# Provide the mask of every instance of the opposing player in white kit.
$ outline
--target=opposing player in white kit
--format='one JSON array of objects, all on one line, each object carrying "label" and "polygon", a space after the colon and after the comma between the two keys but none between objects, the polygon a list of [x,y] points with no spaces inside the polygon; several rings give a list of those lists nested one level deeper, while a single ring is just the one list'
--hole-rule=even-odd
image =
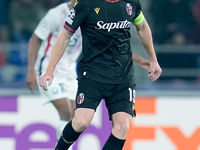
[{"label": "opposing player in white kit", "polygon": [[[48,91],[44,91],[39,85],[39,90],[44,99],[46,103],[51,101],[59,113],[60,119],[60,123],[57,129],[57,137],[59,137],[66,123],[72,119],[74,114],[75,103],[74,100],[76,96],[77,84],[76,76],[77,78],[76,70],[77,60],[81,52],[82,48],[82,39],[80,29],[71,37],[69,45],[66,50],[56,67],[54,74],[54,80],[51,86],[48,87]],[[28,88],[32,91],[36,88],[37,84],[37,80],[39,77],[45,70],[48,64],[53,46],[59,34],[63,28],[63,26],[68,15],[70,15],[70,10],[74,4],[74,0],[67,3],[63,3],[54,8],[50,9],[38,25],[29,41],[28,54],[28,65],[27,84]]]}]

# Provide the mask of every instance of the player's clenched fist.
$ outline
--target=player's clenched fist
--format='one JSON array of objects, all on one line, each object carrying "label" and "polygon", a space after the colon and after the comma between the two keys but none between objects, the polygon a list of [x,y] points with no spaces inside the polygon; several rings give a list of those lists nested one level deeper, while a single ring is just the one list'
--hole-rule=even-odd
[{"label": "player's clenched fist", "polygon": [[39,84],[46,92],[48,90],[47,85],[47,83],[49,87],[50,86],[53,80],[53,76],[54,77],[52,73],[50,73],[44,72],[39,78]]},{"label": "player's clenched fist", "polygon": [[153,80],[151,81],[156,81],[160,76],[162,72],[162,70],[159,65],[158,62],[150,62],[150,67],[149,76],[148,74],[149,79]]}]

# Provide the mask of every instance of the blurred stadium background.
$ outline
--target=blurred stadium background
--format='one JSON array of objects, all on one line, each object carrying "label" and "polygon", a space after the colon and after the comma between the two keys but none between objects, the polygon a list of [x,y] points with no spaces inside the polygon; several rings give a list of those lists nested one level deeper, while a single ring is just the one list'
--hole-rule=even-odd
[{"label": "blurred stadium background", "polygon": [[[159,80],[155,82],[151,82],[147,76],[148,72],[135,63],[135,74],[137,86],[137,95],[136,108],[138,115],[133,121],[124,150],[200,150],[200,120],[198,116],[200,113],[199,105],[200,107],[200,0],[140,0],[143,7],[143,12],[151,28],[154,40],[155,48],[159,62],[163,72]],[[35,28],[40,20],[49,9],[64,1],[62,0],[0,0],[0,101],[0,141],[1,149],[10,150],[48,150],[53,149],[56,141],[55,136],[55,130],[58,120],[58,115],[52,105],[43,105],[41,98],[37,90],[32,93],[26,88],[27,58],[27,49],[28,41]],[[73,146],[73,150],[99,150],[109,134],[102,132],[110,129],[110,123],[107,118],[103,119],[104,113],[104,104],[102,103],[99,108],[91,125],[85,134],[83,134],[77,143]],[[132,48],[133,52],[146,58],[148,58],[136,35],[134,28],[132,26]]]}]

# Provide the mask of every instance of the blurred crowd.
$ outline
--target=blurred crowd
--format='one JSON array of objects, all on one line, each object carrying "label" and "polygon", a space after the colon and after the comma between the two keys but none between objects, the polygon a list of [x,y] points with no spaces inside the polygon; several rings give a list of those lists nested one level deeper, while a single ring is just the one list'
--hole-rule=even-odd
[{"label": "blurred crowd", "polygon": [[175,44],[179,45],[192,44],[200,44],[200,36],[199,38],[200,32],[200,0],[160,0],[162,1],[155,0],[151,0],[151,2],[149,12],[151,13],[152,17],[152,22],[153,22],[152,26],[154,37],[153,35],[156,44]]},{"label": "blurred crowd", "polygon": [[[200,37],[199,39],[200,31],[200,0],[150,0],[149,4],[150,4],[148,12],[151,16],[151,27],[154,39],[155,44],[200,44]],[[40,20],[44,15],[50,8],[54,7],[65,0],[0,0],[0,11],[1,9],[0,18],[0,43],[9,42],[17,42],[28,41],[33,31]]]},{"label": "blurred crowd", "polygon": [[[23,68],[24,72],[16,68],[27,67],[27,49],[27,44],[29,39],[37,25],[41,19],[49,9],[54,7],[59,4],[69,0],[0,0],[0,11],[1,9],[0,18],[0,82],[16,78],[16,81],[24,80],[26,73],[26,69]],[[144,5],[144,3],[148,4],[148,9],[144,9],[144,13],[149,24],[151,28],[155,44],[190,45],[188,44],[196,45],[200,45],[200,0],[148,0],[148,2],[145,0],[140,0]],[[9,53],[7,54],[3,43],[9,43]]]},{"label": "blurred crowd", "polygon": [[7,42],[17,42],[28,41],[35,28],[40,20],[49,9],[55,6],[64,1],[65,0],[14,0],[0,0],[0,11],[1,9],[0,18],[0,43]]},{"label": "blurred crowd", "polygon": [[[151,24],[152,31],[154,35],[154,40],[156,44],[200,44],[200,40],[199,36],[200,30],[200,0],[160,0],[162,1],[154,0],[150,0],[149,12],[152,17],[151,18],[152,26]],[[1,9],[0,18],[0,43],[7,42],[16,42],[27,41],[40,20],[44,15],[46,11],[60,3],[65,0],[4,0],[0,0],[0,11]]]},{"label": "blurred crowd", "polygon": [[[200,30],[200,0],[160,0],[162,1],[154,0],[150,0],[150,4],[148,12],[151,16],[151,20],[152,24],[151,26],[153,34],[155,44],[200,44],[200,40],[199,36]],[[54,7],[65,0],[4,0],[0,0],[0,11],[1,9],[0,18],[0,43],[9,42],[15,42],[28,41],[33,31],[40,20],[44,15],[50,8]]]},{"label": "blurred crowd", "polygon": [[19,82],[24,81],[26,75],[27,61],[27,47],[28,41],[34,30],[39,22],[48,10],[52,8],[65,1],[66,0],[0,0],[0,12],[1,10],[0,17],[0,83],[6,82],[4,83],[8,84],[10,80],[10,82],[16,81]]}]

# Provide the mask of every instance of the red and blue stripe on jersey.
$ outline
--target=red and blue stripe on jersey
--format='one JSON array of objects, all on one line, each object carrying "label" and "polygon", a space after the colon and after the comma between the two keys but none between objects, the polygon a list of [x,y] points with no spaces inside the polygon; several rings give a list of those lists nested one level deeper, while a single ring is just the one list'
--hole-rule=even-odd
[{"label": "red and blue stripe on jersey", "polygon": [[39,75],[43,74],[42,73],[42,63],[44,60],[49,49],[51,45],[50,40],[51,42],[52,34],[50,34],[48,38],[48,42],[46,48],[45,47],[45,52],[44,56],[41,60],[39,70]]}]

